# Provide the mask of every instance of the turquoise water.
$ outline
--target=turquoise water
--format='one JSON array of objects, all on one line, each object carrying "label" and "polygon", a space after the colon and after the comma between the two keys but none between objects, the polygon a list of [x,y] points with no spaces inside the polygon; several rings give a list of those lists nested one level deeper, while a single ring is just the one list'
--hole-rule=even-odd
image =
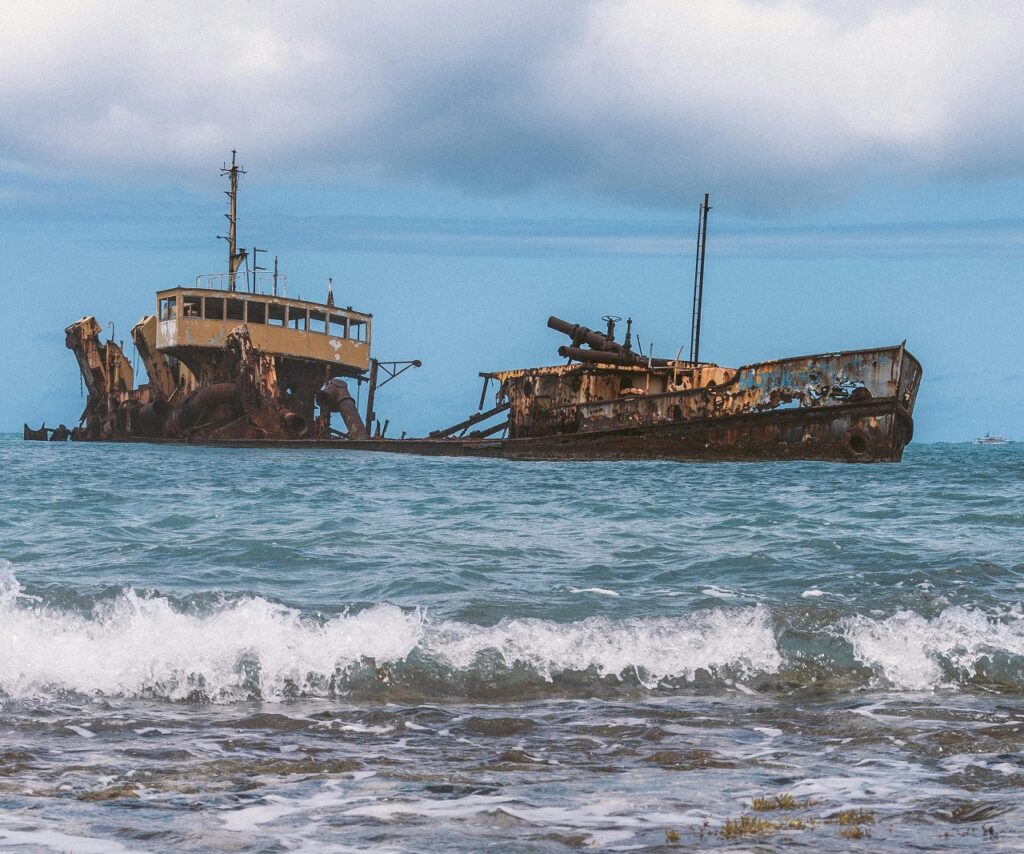
[{"label": "turquoise water", "polygon": [[[362,848],[560,851],[593,844],[609,850],[670,846],[901,850],[910,845],[965,850],[987,843],[1024,847],[1024,446],[911,445],[900,465],[599,463],[517,463],[332,452],[26,443],[7,436],[0,440],[0,842],[44,850],[348,850]],[[760,836],[729,837],[741,814],[764,818]],[[790,808],[753,811],[755,797],[793,795]]]}]

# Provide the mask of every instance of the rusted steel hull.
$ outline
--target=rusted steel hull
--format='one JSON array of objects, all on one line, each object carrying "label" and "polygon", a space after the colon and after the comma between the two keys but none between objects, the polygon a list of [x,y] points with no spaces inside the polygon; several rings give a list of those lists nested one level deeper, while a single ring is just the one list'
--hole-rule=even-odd
[{"label": "rusted steel hull", "polygon": [[544,438],[507,440],[503,456],[521,459],[620,460],[653,459],[686,461],[815,460],[858,462],[898,462],[912,435],[912,418],[897,401],[876,401],[863,404],[751,413],[650,426],[631,427]]},{"label": "rusted steel hull", "polygon": [[645,427],[632,427],[562,436],[515,439],[375,439],[334,441],[302,440],[280,441],[252,440],[209,440],[191,444],[231,447],[313,448],[438,456],[481,457],[521,460],[578,460],[768,461],[775,460],[812,460],[867,463],[872,462],[898,462],[913,433],[913,419],[899,401],[888,399],[846,405],[748,414]]}]

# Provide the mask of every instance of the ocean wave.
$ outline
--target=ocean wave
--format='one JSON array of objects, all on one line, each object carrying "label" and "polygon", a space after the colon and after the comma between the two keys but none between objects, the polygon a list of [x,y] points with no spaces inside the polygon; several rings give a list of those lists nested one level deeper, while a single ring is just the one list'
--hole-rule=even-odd
[{"label": "ocean wave", "polygon": [[1024,615],[1018,607],[991,612],[954,605],[930,619],[905,609],[883,619],[857,615],[846,619],[842,626],[843,634],[852,647],[856,658],[876,670],[881,678],[895,687],[907,690],[926,690],[955,687],[972,682],[983,682],[1018,689],[1024,686]]},{"label": "ocean wave", "polygon": [[597,616],[568,624],[539,619],[506,619],[490,627],[433,619],[425,612],[382,604],[322,621],[303,616],[299,611],[255,596],[225,602],[208,614],[184,613],[165,597],[141,595],[130,589],[94,605],[90,615],[54,608],[24,595],[10,572],[0,576],[0,690],[7,698],[25,698],[59,692],[228,702],[253,696],[268,699],[342,694],[367,680],[407,684],[419,676],[421,684],[454,682],[471,675],[514,673],[549,682],[569,674],[588,674],[595,679],[626,679],[650,690],[667,680],[693,680],[699,671],[727,680],[773,671],[782,664],[769,611],[761,606],[693,612],[677,618],[640,618],[615,620]]},{"label": "ocean wave", "polygon": [[483,699],[527,698],[545,694],[592,695],[639,691],[669,691],[690,687],[769,691],[887,688],[910,691],[975,688],[1017,692],[1024,688],[1024,616],[1018,608],[992,612],[955,605],[930,618],[904,609],[888,616],[842,615],[823,607],[797,629],[788,625],[789,615],[760,604],[691,610],[674,617],[594,617],[568,622],[536,618],[506,618],[489,626],[436,618],[428,612],[384,603],[325,619],[255,595],[207,601],[202,609],[129,589],[100,597],[90,608],[70,608],[25,595],[11,571],[0,567],[0,698],[17,700],[66,693],[132,698],[151,697],[180,701],[231,702],[248,699],[282,700],[297,697],[369,696],[472,697]]}]

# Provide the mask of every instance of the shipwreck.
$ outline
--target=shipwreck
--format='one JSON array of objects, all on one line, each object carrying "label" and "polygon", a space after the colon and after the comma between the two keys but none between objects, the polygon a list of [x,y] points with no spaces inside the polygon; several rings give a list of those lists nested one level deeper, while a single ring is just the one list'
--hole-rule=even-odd
[{"label": "shipwreck", "polygon": [[923,370],[904,344],[780,359],[731,368],[700,360],[699,350],[709,198],[699,208],[690,345],[687,357],[658,358],[633,346],[630,319],[621,340],[616,339],[618,317],[606,316],[599,331],[551,316],[546,323],[567,342],[557,349],[563,363],[546,367],[484,372],[478,412],[424,437],[387,437],[389,423],[375,412],[376,393],[383,385],[422,363],[418,360],[384,361],[371,356],[373,314],[335,305],[330,283],[324,303],[287,297],[287,277],[256,266],[256,255],[238,247],[236,236],[239,168],[234,151],[221,172],[229,181],[228,269],[156,293],[155,313],[144,317],[131,329],[131,339],[148,381],[138,384],[122,343],[101,339],[102,328],[95,317],[85,317],[66,327],[66,345],[76,356],[87,396],[84,410],[73,429],[24,426],[24,438],[49,441],[198,443],[231,446],[286,446],[419,454],[550,460],[829,460],[859,462],[899,461],[913,434],[913,410]]}]

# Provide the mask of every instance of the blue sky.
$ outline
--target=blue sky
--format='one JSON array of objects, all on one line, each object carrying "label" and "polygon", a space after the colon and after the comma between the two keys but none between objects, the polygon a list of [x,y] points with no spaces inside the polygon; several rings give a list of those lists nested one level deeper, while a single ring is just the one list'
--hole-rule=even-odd
[{"label": "blue sky", "polygon": [[7,283],[0,323],[0,429],[76,420],[82,406],[76,363],[63,344],[63,326],[91,313],[120,337],[153,306],[153,291],[224,268],[222,161],[235,146],[248,172],[241,180],[240,239],[279,254],[292,293],[319,299],[332,275],[338,301],[375,314],[375,351],[379,358],[422,358],[425,366],[382,390],[378,408],[397,428],[416,433],[457,420],[477,406],[478,371],[556,362],[560,336],[544,328],[549,313],[595,326],[604,313],[633,316],[640,337],[668,356],[687,340],[696,208],[704,191],[712,193],[702,355],[721,364],[906,341],[926,368],[916,418],[921,441],[965,440],[990,430],[1024,438],[1024,381],[1019,328],[1024,309],[1019,273],[1024,252],[1024,88],[1016,59],[1024,18],[1014,4],[872,4],[722,2],[699,7],[653,2],[538,4],[462,3],[243,5],[4,4],[0,13],[0,247]]}]

